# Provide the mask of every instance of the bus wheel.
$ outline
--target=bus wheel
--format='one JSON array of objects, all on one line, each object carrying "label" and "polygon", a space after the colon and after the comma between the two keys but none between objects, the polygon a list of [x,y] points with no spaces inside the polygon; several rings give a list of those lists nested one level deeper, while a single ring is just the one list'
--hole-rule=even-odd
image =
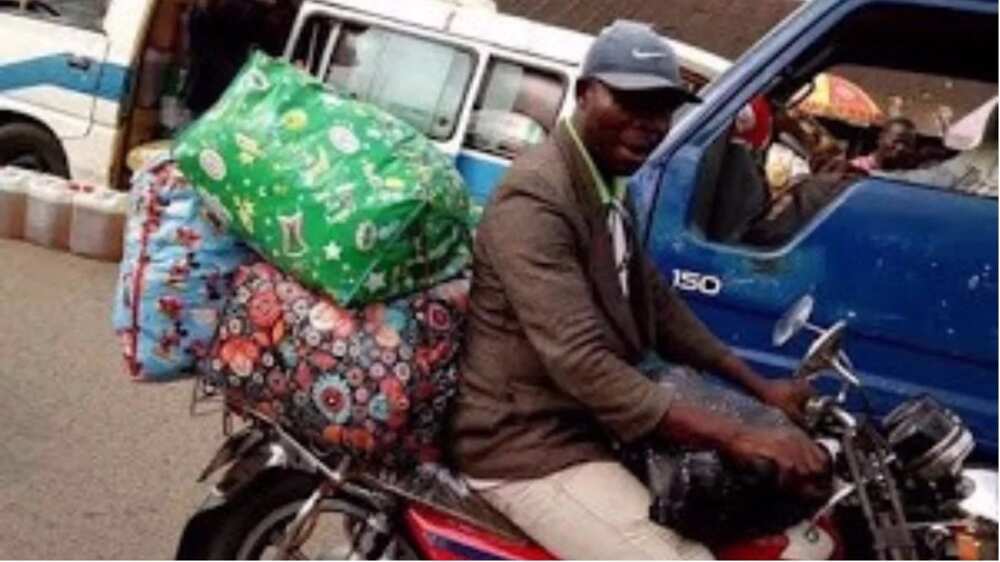
[{"label": "bus wheel", "polygon": [[15,166],[68,178],[69,172],[67,160],[59,141],[45,129],[30,123],[14,122],[0,125],[0,166]]}]

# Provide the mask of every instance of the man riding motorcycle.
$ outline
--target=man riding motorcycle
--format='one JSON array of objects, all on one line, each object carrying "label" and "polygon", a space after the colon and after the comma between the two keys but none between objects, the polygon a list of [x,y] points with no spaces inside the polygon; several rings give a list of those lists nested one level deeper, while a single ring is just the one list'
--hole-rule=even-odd
[{"label": "man riding motorcycle", "polygon": [[463,376],[452,422],[454,460],[476,490],[541,545],[560,558],[711,558],[707,548],[649,520],[650,492],[613,457],[611,441],[627,443],[652,434],[674,444],[715,449],[736,460],[773,460],[785,483],[805,482],[826,470],[825,453],[792,424],[762,427],[744,423],[730,413],[686,399],[675,385],[657,383],[639,369],[653,355],[725,376],[763,401],[795,418],[809,390],[805,382],[769,381],[756,373],[708,331],[658,273],[654,265],[638,251],[624,189],[624,178],[635,172],[668,132],[673,112],[685,103],[699,101],[683,87],[673,49],[647,25],[620,20],[604,30],[593,43],[576,86],[577,108],[572,117],[559,123],[548,141],[516,160],[488,205],[477,234],[468,330],[461,365]]}]

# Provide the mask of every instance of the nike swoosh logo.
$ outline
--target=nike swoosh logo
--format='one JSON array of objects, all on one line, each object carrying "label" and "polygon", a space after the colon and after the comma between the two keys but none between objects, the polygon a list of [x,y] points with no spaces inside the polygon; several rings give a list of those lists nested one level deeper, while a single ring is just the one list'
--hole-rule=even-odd
[{"label": "nike swoosh logo", "polygon": [[666,52],[660,51],[642,51],[638,49],[633,49],[632,54],[633,57],[640,60],[644,60],[658,58],[662,58],[668,56]]}]

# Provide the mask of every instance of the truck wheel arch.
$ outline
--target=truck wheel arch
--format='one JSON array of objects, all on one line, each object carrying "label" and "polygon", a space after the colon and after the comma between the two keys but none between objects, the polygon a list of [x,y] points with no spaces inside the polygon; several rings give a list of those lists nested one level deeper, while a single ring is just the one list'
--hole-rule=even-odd
[{"label": "truck wheel arch", "polygon": [[0,111],[0,165],[4,165],[16,158],[18,154],[27,154],[38,160],[42,171],[67,178],[69,177],[69,169],[67,155],[61,142],[52,130],[42,122],[23,114],[7,111]]}]

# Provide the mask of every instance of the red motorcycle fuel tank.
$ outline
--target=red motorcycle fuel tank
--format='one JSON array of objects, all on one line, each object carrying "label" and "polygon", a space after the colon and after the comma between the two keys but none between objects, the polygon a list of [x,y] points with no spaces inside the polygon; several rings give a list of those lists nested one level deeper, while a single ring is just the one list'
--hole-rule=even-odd
[{"label": "red motorcycle fuel tank", "polygon": [[416,548],[427,560],[474,560],[478,559],[521,560],[554,560],[554,556],[535,544],[503,538],[451,516],[429,507],[412,503],[407,509],[405,519]]}]

